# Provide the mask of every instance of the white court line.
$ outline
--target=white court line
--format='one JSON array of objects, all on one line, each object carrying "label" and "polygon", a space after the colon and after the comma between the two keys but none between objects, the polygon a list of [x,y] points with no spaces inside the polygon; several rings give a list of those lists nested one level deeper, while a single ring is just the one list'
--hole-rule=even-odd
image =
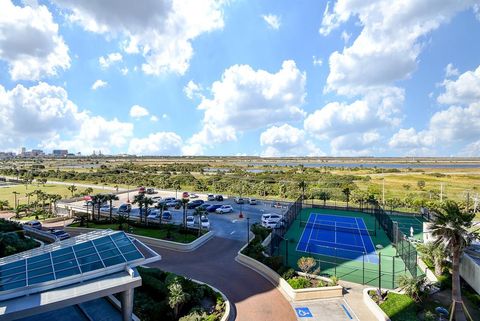
[{"label": "white court line", "polygon": [[[360,231],[359,226],[357,219],[355,219],[355,220],[357,224],[357,230],[358,228],[360,238],[361,238],[364,249],[364,253],[366,254],[368,253],[364,243],[363,238]],[[367,255],[367,259],[369,263],[371,263],[368,256]]]},{"label": "white court line", "polygon": [[237,231],[233,231],[229,234],[232,235]]},{"label": "white court line", "polygon": [[[296,251],[303,252],[307,252],[305,251],[299,251],[298,248],[301,243],[301,242],[303,238],[304,233],[305,235],[306,227],[308,226],[306,226],[303,231],[296,248]],[[306,243],[307,248],[310,241],[310,238],[312,230],[311,232],[310,230],[310,234],[309,237],[306,242]],[[313,213],[310,213],[308,218],[307,223],[310,222],[310,219]],[[313,230],[313,228],[310,229]]]}]

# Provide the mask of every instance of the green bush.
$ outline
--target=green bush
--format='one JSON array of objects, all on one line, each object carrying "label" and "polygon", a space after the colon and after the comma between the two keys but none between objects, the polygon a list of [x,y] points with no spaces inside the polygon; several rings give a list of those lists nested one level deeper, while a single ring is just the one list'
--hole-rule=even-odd
[{"label": "green bush", "polygon": [[282,278],[285,278],[283,279],[288,280],[296,276],[297,275],[294,269],[290,268],[287,271],[282,274]]},{"label": "green bush", "polygon": [[417,315],[417,306],[414,300],[407,295],[392,293],[391,291],[387,296],[385,301],[380,304],[380,308],[389,316],[392,321],[414,321],[418,320]]},{"label": "green bush", "polygon": [[4,257],[28,250],[39,246],[40,244],[32,239],[25,237],[23,233],[18,233],[15,231],[13,232],[0,233],[0,257]]},{"label": "green bush", "polygon": [[266,265],[275,271],[279,271],[283,265],[283,257],[281,256],[271,256],[269,257],[264,257],[263,262]]},{"label": "green bush", "polygon": [[304,277],[295,277],[288,280],[287,281],[293,289],[300,289],[309,288],[311,285],[310,281],[306,278]]},{"label": "green bush", "polygon": [[256,223],[252,225],[250,230],[255,234],[255,238],[259,240],[262,242],[266,239],[271,232],[270,230],[264,227],[257,223]]}]

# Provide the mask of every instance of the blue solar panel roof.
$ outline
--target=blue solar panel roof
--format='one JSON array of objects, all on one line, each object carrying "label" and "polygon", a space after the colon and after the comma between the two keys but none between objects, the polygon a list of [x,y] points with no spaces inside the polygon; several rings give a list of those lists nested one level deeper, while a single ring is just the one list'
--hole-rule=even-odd
[{"label": "blue solar panel roof", "polygon": [[42,250],[27,251],[24,255],[18,255],[5,258],[0,261],[0,294],[5,291],[10,291],[15,289],[32,287],[36,285],[71,279],[82,280],[77,276],[93,275],[98,272],[122,270],[123,266],[145,258],[124,232],[117,232],[109,231],[109,233],[95,233],[88,237],[84,235],[72,239],[60,245],[47,246]]}]

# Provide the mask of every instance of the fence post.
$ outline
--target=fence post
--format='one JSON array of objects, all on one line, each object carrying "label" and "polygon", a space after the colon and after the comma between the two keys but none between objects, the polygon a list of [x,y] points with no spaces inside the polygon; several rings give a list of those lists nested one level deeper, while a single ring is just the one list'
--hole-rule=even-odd
[{"label": "fence post", "polygon": [[365,282],[365,252],[362,257],[362,283],[364,286]]},{"label": "fence post", "polygon": [[392,275],[392,289],[395,289],[395,256],[393,256],[393,260]]},{"label": "fence post", "polygon": [[334,248],[334,273],[336,277],[337,274],[337,248]]},{"label": "fence post", "polygon": [[379,292],[381,295],[381,251],[379,254],[379,266],[378,270],[379,274]]}]

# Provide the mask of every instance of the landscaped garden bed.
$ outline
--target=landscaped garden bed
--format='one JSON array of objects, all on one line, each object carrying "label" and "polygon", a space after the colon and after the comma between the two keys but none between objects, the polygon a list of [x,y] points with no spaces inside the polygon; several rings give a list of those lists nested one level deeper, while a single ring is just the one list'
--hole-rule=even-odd
[{"label": "landscaped garden bed", "polygon": [[131,234],[164,240],[182,243],[190,243],[196,240],[199,236],[199,230],[185,229],[181,226],[169,224],[144,226],[135,223],[131,223],[128,225],[125,223],[121,224],[117,223],[103,222],[95,221],[97,222],[84,222],[83,227],[81,222],[77,222],[69,225],[68,227],[76,227],[96,229],[100,229],[123,230]]},{"label": "landscaped garden bed", "polygon": [[8,221],[0,218],[0,257],[3,257],[11,255],[31,249],[40,246],[40,244],[34,240],[25,236],[24,232],[20,224],[13,221]]},{"label": "landscaped garden bed", "polygon": [[308,257],[303,257],[298,260],[297,264],[300,272],[288,267],[283,264],[283,257],[279,256],[268,256],[264,254],[265,249],[262,243],[267,237],[270,232],[269,230],[257,224],[251,226],[251,231],[255,234],[255,238],[243,249],[242,254],[243,254],[259,262],[268,267],[272,270],[288,283],[293,290],[329,287],[338,285],[338,280],[336,277],[324,276],[319,276],[320,271],[314,258]]},{"label": "landscaped garden bed", "polygon": [[189,279],[153,268],[145,268],[137,267],[138,271],[142,279],[142,286],[135,290],[134,307],[134,312],[141,320],[146,321],[162,320],[165,321],[195,321],[199,320],[212,321],[217,321],[221,319],[226,310],[226,303],[221,294],[215,291],[206,284],[200,284]]}]

